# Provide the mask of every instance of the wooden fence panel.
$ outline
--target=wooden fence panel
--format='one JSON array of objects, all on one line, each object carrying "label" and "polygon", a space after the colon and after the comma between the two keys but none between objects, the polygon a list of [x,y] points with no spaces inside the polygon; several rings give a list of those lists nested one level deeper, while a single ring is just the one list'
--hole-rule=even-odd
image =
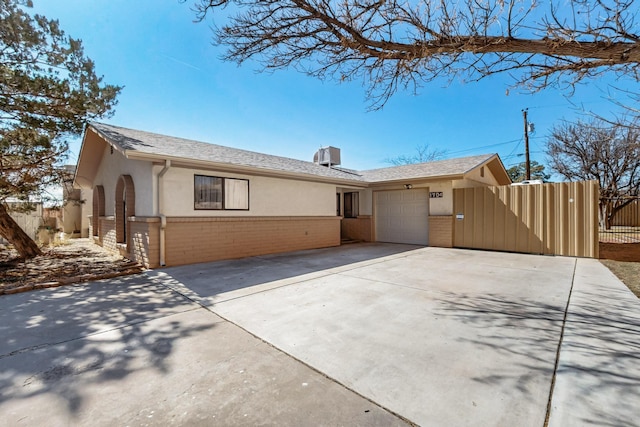
[{"label": "wooden fence panel", "polygon": [[539,254],[548,254],[598,258],[598,186],[596,180],[587,182],[555,183],[538,185],[485,187],[454,189],[454,246],[459,247]]},{"label": "wooden fence panel", "polygon": [[[43,209],[42,204],[36,204],[35,210],[27,213],[12,211],[10,209],[10,215],[14,220],[29,237],[37,241],[37,238],[39,229],[42,224]],[[0,235],[0,243],[5,244],[10,243]],[[8,202],[9,206],[11,207],[16,203]]]}]

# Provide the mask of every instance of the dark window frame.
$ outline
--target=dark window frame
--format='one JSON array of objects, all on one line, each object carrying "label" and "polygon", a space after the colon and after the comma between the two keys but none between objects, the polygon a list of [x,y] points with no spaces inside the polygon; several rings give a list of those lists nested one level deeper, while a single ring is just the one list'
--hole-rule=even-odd
[{"label": "dark window frame", "polygon": [[[343,214],[344,218],[357,218],[359,215],[359,192],[345,192],[343,198]],[[347,203],[347,199],[349,199],[349,203]]]},{"label": "dark window frame", "polygon": [[[194,210],[229,211],[250,211],[250,180],[241,178],[233,178],[217,176],[194,174]],[[198,207],[198,197],[196,185],[198,178],[210,178],[215,180],[219,179],[221,182],[220,208],[212,208]],[[247,201],[247,208],[228,208],[226,205],[226,180],[241,181],[245,181],[247,184],[247,191],[246,195]]]}]

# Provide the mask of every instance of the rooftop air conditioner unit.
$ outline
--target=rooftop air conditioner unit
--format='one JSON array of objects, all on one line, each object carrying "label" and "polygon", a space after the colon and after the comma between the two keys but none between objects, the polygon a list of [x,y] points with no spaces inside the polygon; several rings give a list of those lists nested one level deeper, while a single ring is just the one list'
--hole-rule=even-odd
[{"label": "rooftop air conditioner unit", "polygon": [[322,147],[318,150],[314,156],[314,162],[320,165],[329,167],[341,164],[340,153],[340,149],[332,146]]}]

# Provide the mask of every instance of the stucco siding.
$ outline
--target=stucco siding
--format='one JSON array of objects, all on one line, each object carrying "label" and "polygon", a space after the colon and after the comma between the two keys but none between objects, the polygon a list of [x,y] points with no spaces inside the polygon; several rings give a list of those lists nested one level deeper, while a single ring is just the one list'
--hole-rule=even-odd
[{"label": "stucco siding", "polygon": [[[162,184],[161,207],[162,213],[169,217],[188,216],[204,217],[271,216],[330,216],[335,215],[336,185],[329,184],[268,177],[244,175],[224,172],[199,170],[172,167],[164,176]],[[249,210],[194,210],[194,174],[230,178],[249,179]]]},{"label": "stucco siding", "polygon": [[105,214],[108,216],[115,215],[115,191],[118,179],[122,175],[131,175],[134,183],[135,191],[135,204],[137,216],[152,216],[154,203],[153,196],[153,181],[152,164],[149,162],[126,159],[120,152],[116,151],[111,154],[110,147],[106,147],[104,151],[101,164],[95,178],[94,185],[103,185],[105,192]]},{"label": "stucco siding", "polygon": [[359,199],[360,203],[359,210],[360,215],[367,216],[371,216],[373,213],[372,205],[373,207],[373,193],[371,189],[359,190]]},{"label": "stucco siding", "polygon": [[484,166],[475,169],[465,175],[465,179],[459,180],[454,181],[454,188],[471,188],[485,185],[490,186],[495,186],[500,184],[493,175],[488,167]]},{"label": "stucco siding", "polygon": [[81,196],[83,201],[82,205],[81,220],[81,237],[85,238],[91,235],[89,231],[90,225],[90,221],[89,219],[92,214],[93,193],[92,189],[81,189]]},{"label": "stucco siding", "polygon": [[448,181],[441,181],[429,183],[429,191],[432,192],[442,193],[443,198],[431,198],[430,196],[429,211],[430,215],[434,216],[451,215],[453,210],[453,187],[452,183],[449,179]]}]

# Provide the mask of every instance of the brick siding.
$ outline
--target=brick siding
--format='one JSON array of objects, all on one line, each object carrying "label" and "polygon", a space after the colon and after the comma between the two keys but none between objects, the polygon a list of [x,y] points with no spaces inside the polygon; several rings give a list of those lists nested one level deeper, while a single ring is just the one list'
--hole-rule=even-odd
[{"label": "brick siding", "polygon": [[429,216],[429,246],[440,247],[453,247],[453,216]]},{"label": "brick siding", "polygon": [[116,239],[115,224],[115,217],[99,217],[99,239],[101,244],[104,248],[114,252],[118,251]]},{"label": "brick siding", "polygon": [[131,242],[127,248],[127,256],[131,259],[142,264],[148,268],[156,268],[160,266],[159,262],[160,256],[160,219],[155,217],[149,218],[142,218],[137,217],[129,219],[129,223],[131,235],[129,241]]},{"label": "brick siding", "polygon": [[166,230],[166,264],[170,266],[217,260],[238,258],[290,251],[328,247],[340,245],[340,217],[267,217],[193,218],[168,218]]},{"label": "brick siding", "polygon": [[343,218],[341,222],[341,237],[361,241],[370,242],[372,239],[372,223],[371,216],[360,216],[357,218]]},{"label": "brick siding", "polygon": [[[166,235],[166,265],[171,266],[299,250],[320,248],[340,245],[340,217],[226,217],[206,218],[182,217],[180,218],[167,218]],[[159,268],[160,250],[160,218],[152,217],[147,218],[131,217],[128,222],[131,232],[128,247],[117,243],[115,230],[116,222],[113,217],[101,217],[99,221],[100,227],[100,244],[110,251],[118,252],[150,268]]]}]

